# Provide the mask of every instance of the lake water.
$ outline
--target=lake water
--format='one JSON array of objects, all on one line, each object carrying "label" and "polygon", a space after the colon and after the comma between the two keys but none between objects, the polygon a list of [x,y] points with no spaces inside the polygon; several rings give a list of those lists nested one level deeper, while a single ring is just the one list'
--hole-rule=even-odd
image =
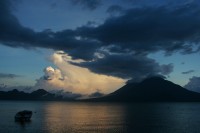
[{"label": "lake water", "polygon": [[[91,133],[157,133],[200,133],[200,103],[135,103],[131,104],[103,103],[94,103],[52,102],[48,102],[16,101],[0,101],[0,133]],[[15,113],[25,109],[34,111],[31,122],[23,123],[15,122],[14,119]]]}]

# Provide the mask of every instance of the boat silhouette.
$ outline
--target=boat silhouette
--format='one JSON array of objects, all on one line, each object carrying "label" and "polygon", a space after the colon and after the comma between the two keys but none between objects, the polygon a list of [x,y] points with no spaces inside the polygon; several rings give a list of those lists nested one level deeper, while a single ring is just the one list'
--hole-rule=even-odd
[{"label": "boat silhouette", "polygon": [[32,116],[32,111],[26,110],[22,111],[21,111],[17,113],[16,113],[15,117],[15,121],[30,121]]}]

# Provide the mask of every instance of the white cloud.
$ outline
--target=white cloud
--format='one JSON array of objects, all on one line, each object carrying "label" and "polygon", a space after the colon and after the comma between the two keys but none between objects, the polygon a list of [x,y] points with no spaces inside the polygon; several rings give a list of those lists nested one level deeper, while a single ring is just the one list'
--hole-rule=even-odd
[{"label": "white cloud", "polygon": [[44,76],[40,78],[37,82],[35,86],[36,89],[43,88],[47,90],[55,90],[55,89],[59,90],[63,89],[65,91],[76,93],[86,94],[90,94],[99,91],[103,93],[109,93],[114,91],[124,85],[126,81],[123,79],[110,76],[102,75],[93,73],[87,69],[81,67],[75,66],[69,63],[70,61],[75,62],[80,62],[83,60],[74,60],[69,56],[61,51],[54,53],[51,58],[52,61],[57,68],[54,68],[50,66],[44,69]]},{"label": "white cloud", "polygon": [[50,66],[48,68],[47,66],[44,70],[44,74],[45,72],[44,78],[47,80],[54,80],[55,79],[64,80],[64,78],[60,70],[59,69],[55,69]]}]

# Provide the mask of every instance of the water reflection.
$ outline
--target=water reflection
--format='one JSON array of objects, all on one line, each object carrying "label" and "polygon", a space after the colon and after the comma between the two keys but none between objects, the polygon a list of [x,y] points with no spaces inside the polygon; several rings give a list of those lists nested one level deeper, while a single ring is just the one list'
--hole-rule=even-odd
[{"label": "water reflection", "polygon": [[[71,132],[76,133],[94,132],[105,133],[121,132],[132,133],[134,132],[139,133],[176,133],[189,132],[187,133],[195,132],[199,132],[200,130],[197,125],[200,124],[200,116],[198,115],[198,111],[191,109],[194,108],[197,110],[197,106],[196,106],[191,103],[144,103],[124,104],[102,103],[55,103],[57,102],[46,105],[44,115],[45,113],[44,119],[45,127],[47,132],[50,133]],[[198,107],[200,110],[200,106],[198,103]]]},{"label": "water reflection", "polygon": [[[95,132],[100,133],[142,133],[200,133],[200,117],[199,113],[200,107],[200,103],[135,103],[131,104],[97,103],[84,103],[52,102],[15,102],[11,101],[7,102],[0,101],[0,133],[67,133],[83,133],[87,132],[91,133]],[[16,123],[14,120],[14,116],[19,110],[29,109],[34,112],[38,112],[33,114],[32,118],[30,123]]]},{"label": "water reflection", "polygon": [[29,126],[31,124],[31,120],[29,121],[16,121],[14,122],[22,128],[22,129],[26,129],[26,126]]},{"label": "water reflection", "polygon": [[64,106],[59,103],[53,103],[55,104],[50,104],[46,107],[45,118],[46,127],[48,128],[48,132],[50,133],[54,132],[63,132],[63,128],[66,132],[108,132],[119,131],[123,132],[124,118],[123,113],[124,115],[124,107],[122,106],[110,104],[101,103],[95,104],[97,103],[75,103],[77,104],[71,103],[65,103]]},{"label": "water reflection", "polygon": [[134,104],[127,106],[124,112],[126,116],[125,121],[126,119],[127,128],[126,132],[153,133],[196,133],[200,131],[200,129],[198,125],[200,124],[200,119],[198,108],[200,109],[200,105],[196,103],[137,103],[139,104]]}]

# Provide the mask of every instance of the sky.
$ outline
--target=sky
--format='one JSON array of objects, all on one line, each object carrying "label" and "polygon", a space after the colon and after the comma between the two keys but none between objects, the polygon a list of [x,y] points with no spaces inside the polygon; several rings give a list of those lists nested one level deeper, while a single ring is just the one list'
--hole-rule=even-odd
[{"label": "sky", "polygon": [[150,76],[163,75],[168,80],[194,91],[200,92],[200,64],[199,60],[200,44],[200,2],[197,0],[168,0],[164,1],[158,0],[33,0],[0,0],[0,65],[0,90],[7,90],[17,88],[26,91],[43,88],[50,91],[61,90],[68,92],[84,94],[89,94],[99,92],[106,94],[113,92],[124,85],[128,82],[138,82]]}]

